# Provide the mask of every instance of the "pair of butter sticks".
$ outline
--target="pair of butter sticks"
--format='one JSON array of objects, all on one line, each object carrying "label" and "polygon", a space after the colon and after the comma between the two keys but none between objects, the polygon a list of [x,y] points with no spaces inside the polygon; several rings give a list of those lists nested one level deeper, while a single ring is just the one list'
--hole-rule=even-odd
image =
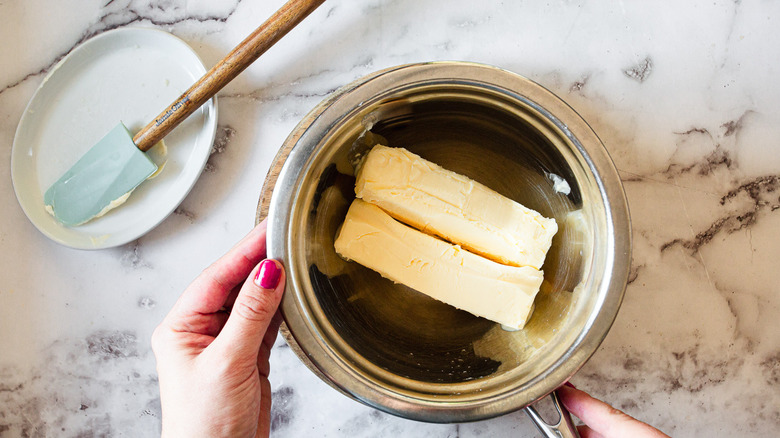
[{"label": "pair of butter sticks", "polygon": [[543,273],[539,270],[557,228],[555,221],[523,206],[466,177],[444,169],[404,149],[377,145],[369,152],[358,170],[355,190],[358,198],[351,205],[335,242],[335,249],[343,257],[361,264],[397,283],[401,283],[433,298],[514,329],[523,328],[531,313],[534,299],[543,280]]}]

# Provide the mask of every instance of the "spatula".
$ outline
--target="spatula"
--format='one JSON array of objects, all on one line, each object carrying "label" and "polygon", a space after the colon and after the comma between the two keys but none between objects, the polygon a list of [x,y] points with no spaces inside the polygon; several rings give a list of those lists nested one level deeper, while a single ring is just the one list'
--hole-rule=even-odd
[{"label": "spatula", "polygon": [[145,155],[147,151],[245,69],[321,4],[326,0],[290,0],[285,4],[151,122],[133,136],[121,122],[87,152],[55,183],[44,193],[44,202],[48,209],[58,221],[67,226],[76,226],[84,223],[113,207],[114,201],[124,197],[156,171],[158,167]]}]

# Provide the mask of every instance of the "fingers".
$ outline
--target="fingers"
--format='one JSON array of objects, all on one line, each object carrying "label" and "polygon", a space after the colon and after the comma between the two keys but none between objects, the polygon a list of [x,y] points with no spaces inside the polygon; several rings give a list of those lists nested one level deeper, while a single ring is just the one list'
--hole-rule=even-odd
[{"label": "fingers", "polygon": [[221,330],[228,318],[228,312],[217,312],[210,314],[201,314],[195,315],[186,321],[181,321],[178,327],[174,327],[188,333],[195,333],[213,337],[217,336]]},{"label": "fingers", "polygon": [[270,363],[269,365],[270,352],[276,340],[281,323],[283,320],[282,316],[278,308],[276,313],[272,319],[262,341],[261,347],[257,357],[257,364],[258,370],[261,376],[268,377],[270,373]]},{"label": "fingers", "polygon": [[654,428],[633,418],[601,401],[594,398],[584,392],[569,386],[562,386],[557,390],[563,404],[570,412],[584,422],[590,430],[585,429],[584,437],[604,437],[608,438],[615,437],[668,438],[668,436]]},{"label": "fingers", "polygon": [[580,434],[580,438],[605,438],[604,436],[594,431],[587,426],[583,425],[581,426],[577,426],[578,433]]},{"label": "fingers", "polygon": [[226,349],[239,352],[239,358],[246,359],[248,364],[255,366],[263,340],[272,324],[284,290],[285,280],[284,270],[281,264],[273,260],[264,260],[257,267],[252,276],[246,280],[239,293],[232,308],[230,316],[220,334],[214,342],[219,349]]},{"label": "fingers", "polygon": [[255,266],[266,256],[266,221],[263,221],[226,254],[205,270],[184,292],[177,303],[172,313],[185,316],[200,313],[213,313],[218,311],[225,303],[231,291],[242,283],[252,271]]},{"label": "fingers", "polygon": [[271,415],[271,409],[272,401],[271,397],[272,389],[269,380],[266,378],[260,378],[261,391],[260,410],[258,418],[258,429],[255,436],[260,437],[270,437]]}]

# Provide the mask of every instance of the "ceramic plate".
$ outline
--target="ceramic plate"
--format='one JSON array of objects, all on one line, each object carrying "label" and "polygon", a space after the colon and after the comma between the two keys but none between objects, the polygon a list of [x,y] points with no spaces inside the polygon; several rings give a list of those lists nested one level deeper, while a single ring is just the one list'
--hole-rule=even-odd
[{"label": "ceramic plate", "polygon": [[210,100],[167,136],[164,141],[167,147],[167,161],[161,173],[140,185],[125,204],[102,217],[73,228],[64,227],[45,211],[42,194],[93,145],[121,121],[133,132],[137,132],[191,86],[206,70],[195,52],[185,42],[170,34],[156,29],[124,28],[103,33],[78,46],[49,72],[27,106],[16,131],[12,153],[12,178],[17,198],[28,218],[44,235],[61,244],[78,249],[96,249],[117,246],[139,238],[166,218],[183,200],[201,173],[209,156],[216,130],[217,114],[215,99]]}]

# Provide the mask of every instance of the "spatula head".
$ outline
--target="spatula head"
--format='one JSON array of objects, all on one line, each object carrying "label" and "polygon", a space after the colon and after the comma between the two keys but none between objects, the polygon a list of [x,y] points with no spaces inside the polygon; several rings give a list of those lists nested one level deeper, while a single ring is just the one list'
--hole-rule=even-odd
[{"label": "spatula head", "polygon": [[100,214],[110,203],[131,191],[157,170],[157,166],[133,142],[131,134],[123,124],[119,123],[84,155],[56,182],[44,193],[44,202],[58,221],[67,226],[80,225]]}]

